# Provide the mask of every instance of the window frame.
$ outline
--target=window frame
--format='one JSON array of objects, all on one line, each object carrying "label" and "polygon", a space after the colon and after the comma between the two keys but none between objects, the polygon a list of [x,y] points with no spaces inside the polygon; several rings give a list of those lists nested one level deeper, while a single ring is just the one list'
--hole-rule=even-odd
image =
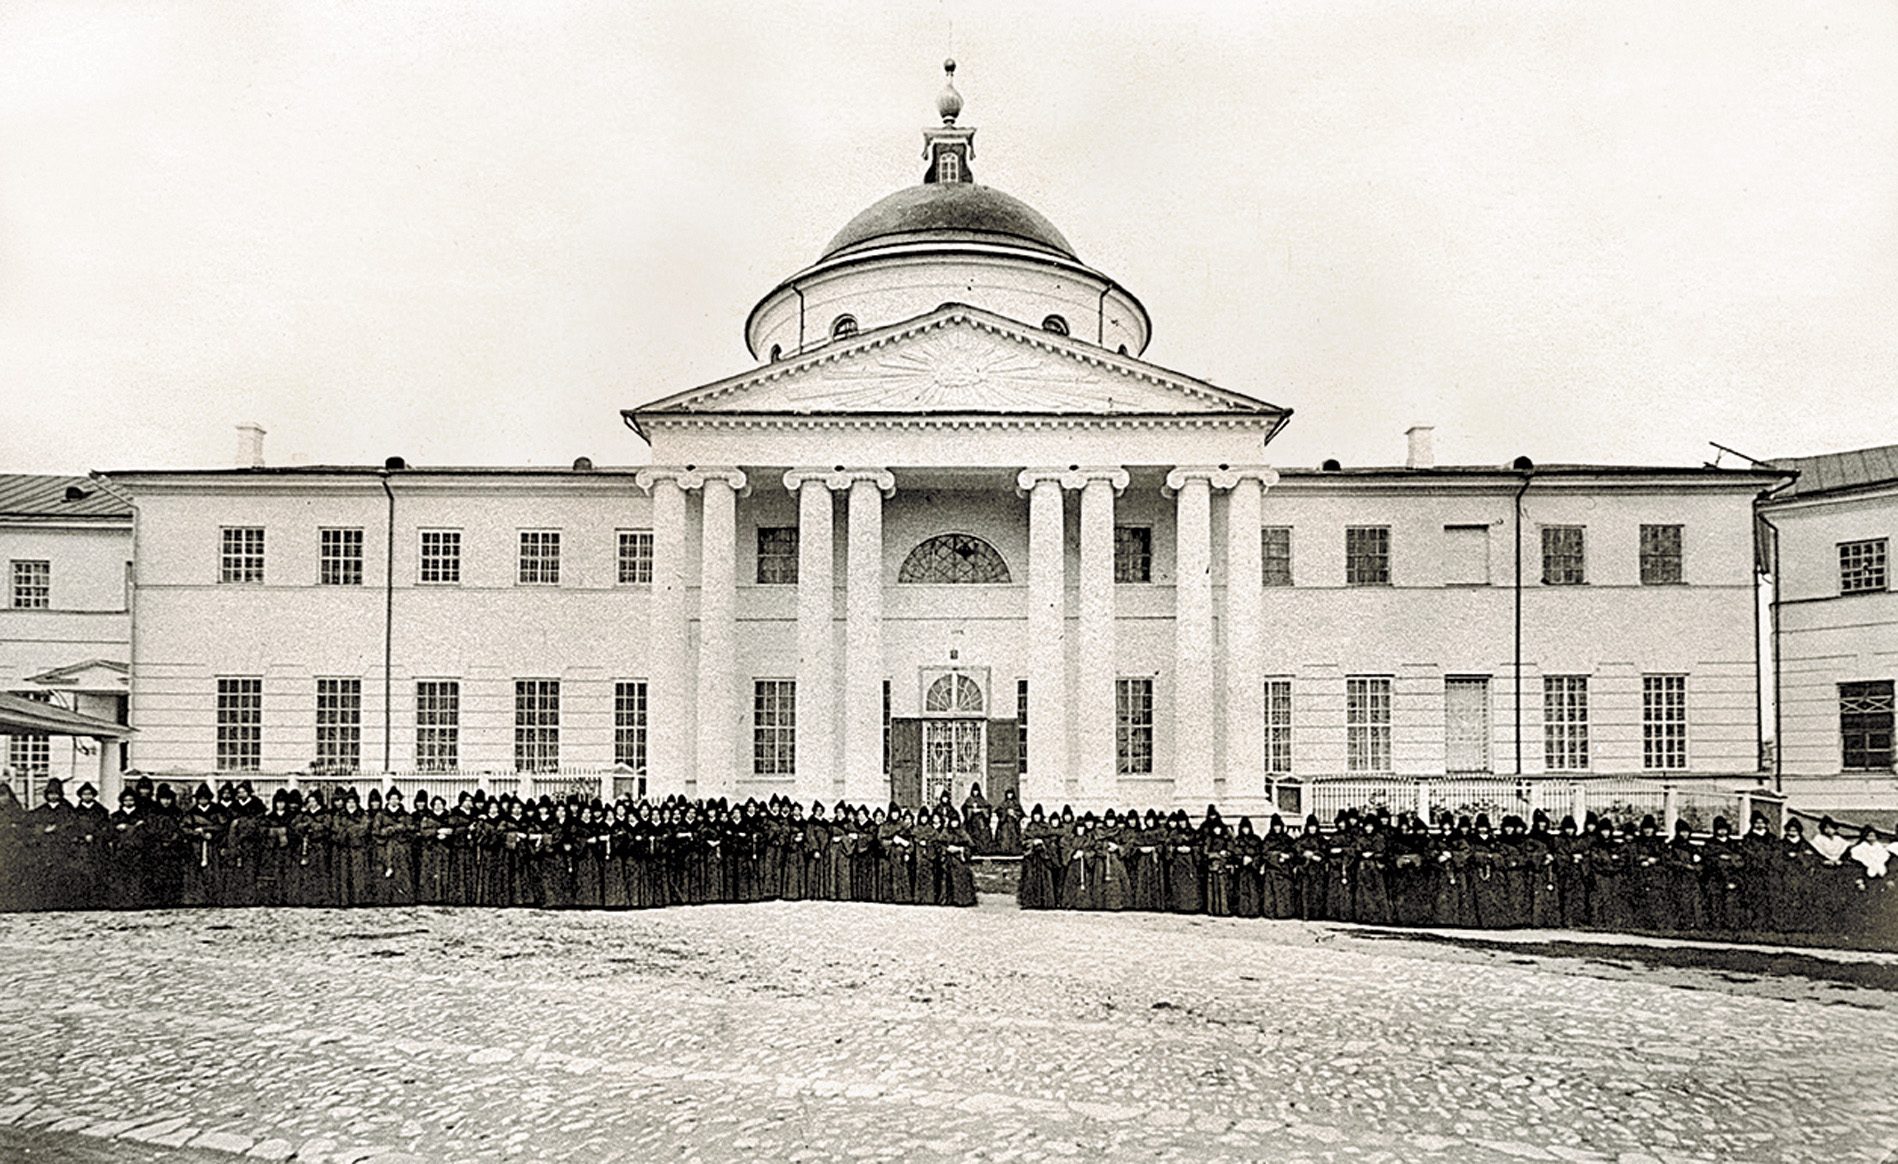
[{"label": "window frame", "polygon": [[261,676],[219,676],[216,680],[215,722],[216,728],[214,770],[218,772],[256,772],[261,770],[261,747],[263,696]]},{"label": "window frame", "polygon": [[414,685],[414,763],[417,771],[436,774],[459,771],[459,731],[460,683],[458,679],[420,679]]},{"label": "window frame", "polygon": [[[1293,565],[1293,527],[1288,525],[1261,526],[1261,586],[1269,588],[1288,588],[1294,586]],[[1282,569],[1275,569],[1275,565],[1282,562]]]},{"label": "window frame", "polygon": [[360,586],[364,584],[364,530],[360,527],[319,527],[319,566],[317,583],[324,586]]},{"label": "window frame", "polygon": [[360,677],[317,677],[315,681],[314,724],[315,731],[312,771],[330,775],[355,775],[361,771],[362,728],[362,686]]},{"label": "window frame", "polygon": [[[800,572],[799,565],[801,546],[800,527],[795,525],[777,526],[761,526],[756,527],[756,567],[754,576],[757,585],[798,585]],[[767,544],[773,541],[780,543],[775,545]]]},{"label": "window frame", "polygon": [[[1841,770],[1848,772],[1890,772],[1894,770],[1894,682],[1888,679],[1838,682]],[[1872,704],[1870,708],[1848,710],[1848,701],[1860,701]]]},{"label": "window frame", "polygon": [[1839,563],[1839,591],[1840,596],[1869,593],[1885,593],[1889,588],[1889,538],[1857,539],[1836,543]]},{"label": "window frame", "polygon": [[1121,777],[1138,778],[1151,777],[1154,773],[1154,679],[1149,676],[1128,676],[1116,678],[1116,774]]},{"label": "window frame", "polygon": [[220,526],[220,566],[219,583],[233,585],[262,585],[265,580],[266,548],[266,526]]},{"label": "window frame", "polygon": [[1544,771],[1549,772],[1586,772],[1592,770],[1592,743],[1590,729],[1590,707],[1589,676],[1584,674],[1555,674],[1542,676],[1543,699]]},{"label": "window frame", "polygon": [[653,530],[628,528],[616,531],[617,559],[617,577],[619,585],[650,585],[653,581],[654,568],[653,553]]},{"label": "window frame", "polygon": [[516,678],[515,685],[514,745],[513,755],[516,772],[531,773],[557,772],[560,767],[561,680],[557,678]]},{"label": "window frame", "polygon": [[648,760],[650,695],[649,680],[635,678],[614,681],[614,762],[642,776],[648,774]]},{"label": "window frame", "polygon": [[1687,674],[1644,674],[1642,678],[1643,771],[1682,771],[1688,768]]},{"label": "window frame", "polygon": [[1293,675],[1266,676],[1263,681],[1263,726],[1264,770],[1268,779],[1290,776],[1294,770],[1295,757],[1294,736],[1294,705]]},{"label": "window frame", "polygon": [[9,564],[9,607],[13,609],[51,609],[51,559],[12,559]]},{"label": "window frame", "polygon": [[[1586,525],[1550,523],[1540,525],[1541,565],[1541,584],[1545,586],[1587,585]],[[1574,538],[1572,550],[1557,544],[1570,537]]]},{"label": "window frame", "polygon": [[1394,677],[1373,675],[1346,676],[1345,724],[1346,728],[1346,769],[1353,773],[1388,774],[1392,772]]},{"label": "window frame", "polygon": [[[1642,523],[1639,528],[1639,575],[1641,585],[1684,585],[1684,525],[1677,523]],[[1672,546],[1656,545],[1655,541],[1666,536],[1671,530]]]},{"label": "window frame", "polygon": [[1028,774],[1029,739],[1028,721],[1029,717],[1029,678],[1019,677],[1016,681],[1017,737],[1017,777]]},{"label": "window frame", "polygon": [[463,531],[459,528],[426,528],[417,530],[417,585],[461,585]]},{"label": "window frame", "polygon": [[1117,524],[1113,527],[1114,541],[1114,580],[1116,584],[1148,584],[1152,583],[1153,547],[1153,529],[1152,525]]},{"label": "window frame", "polygon": [[752,718],[753,736],[753,777],[763,779],[795,778],[797,771],[796,679],[754,677]]},{"label": "window frame", "polygon": [[516,584],[521,586],[556,587],[561,584],[561,572],[562,530],[549,528],[535,528],[518,530],[518,543],[519,551]]},{"label": "window frame", "polygon": [[1391,527],[1387,525],[1354,525],[1345,527],[1345,586],[1350,587],[1387,587],[1392,585],[1391,564]]}]

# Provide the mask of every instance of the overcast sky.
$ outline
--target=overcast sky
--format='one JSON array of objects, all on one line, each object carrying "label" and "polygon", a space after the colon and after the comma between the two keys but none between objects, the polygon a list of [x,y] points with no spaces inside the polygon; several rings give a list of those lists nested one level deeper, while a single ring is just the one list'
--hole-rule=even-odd
[{"label": "overcast sky", "polygon": [[0,28],[0,472],[225,465],[243,419],[266,425],[271,462],[378,462],[389,453],[432,464],[632,463],[645,457],[617,410],[749,368],[741,327],[748,309],[867,204],[920,178],[920,142],[952,43],[980,178],[1046,213],[1086,260],[1141,296],[1155,321],[1149,360],[1297,410],[1267,458],[1282,465],[1395,463],[1410,423],[1436,424],[1439,459],[1698,463],[1711,439],[1762,456],[1898,442],[1898,5],[1889,0],[1461,0],[1131,5],[1106,0],[1041,6],[925,0],[899,4],[251,2],[5,3]]}]

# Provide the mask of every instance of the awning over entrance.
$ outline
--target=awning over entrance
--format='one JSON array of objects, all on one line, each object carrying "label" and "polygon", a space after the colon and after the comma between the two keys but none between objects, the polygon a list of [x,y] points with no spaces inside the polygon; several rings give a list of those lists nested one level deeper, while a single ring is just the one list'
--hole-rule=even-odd
[{"label": "awning over entrance", "polygon": [[0,734],[32,736],[84,736],[99,739],[123,740],[129,737],[135,729],[115,722],[14,695],[0,693]]}]

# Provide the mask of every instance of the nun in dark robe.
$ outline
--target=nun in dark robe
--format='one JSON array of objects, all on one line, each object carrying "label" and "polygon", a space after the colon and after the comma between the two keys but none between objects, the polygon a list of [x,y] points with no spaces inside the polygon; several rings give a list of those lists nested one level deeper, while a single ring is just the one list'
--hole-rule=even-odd
[{"label": "nun in dark robe", "polygon": [[597,909],[605,907],[606,868],[611,838],[611,827],[603,804],[597,799],[592,799],[579,811],[577,826],[579,838],[576,850],[574,882],[574,904],[576,908]]},{"label": "nun in dark robe", "polygon": [[912,904],[917,902],[914,881],[914,847],[913,835],[916,822],[913,812],[898,809],[893,806],[889,811],[879,832],[884,870],[882,877],[889,890],[889,901],[898,904]]},{"label": "nun in dark robe", "polygon": [[0,781],[0,870],[6,870],[10,875],[0,877],[0,912],[19,911],[30,907],[30,885],[27,813],[9,781]]},{"label": "nun in dark robe", "polygon": [[1818,923],[1818,910],[1813,891],[1822,858],[1804,837],[1804,825],[1796,818],[1785,821],[1768,875],[1769,908],[1772,920],[1770,929],[1775,932],[1803,933],[1815,929]]},{"label": "nun in dark robe", "polygon": [[1177,810],[1169,817],[1166,833],[1168,912],[1194,914],[1204,911],[1204,835],[1194,832],[1183,810]]},{"label": "nun in dark robe", "polygon": [[1745,857],[1724,816],[1716,816],[1711,826],[1711,834],[1705,846],[1700,887],[1702,924],[1707,928],[1719,931],[1732,931],[1744,924],[1745,914],[1741,883]]},{"label": "nun in dark robe", "polygon": [[1235,879],[1233,841],[1231,829],[1222,821],[1210,819],[1210,826],[1199,829],[1199,838],[1204,854],[1205,912],[1212,916],[1233,916],[1233,883]]},{"label": "nun in dark robe", "polygon": [[1242,816],[1233,835],[1232,846],[1232,872],[1233,916],[1243,918],[1257,918],[1262,916],[1261,897],[1261,873],[1262,845],[1249,816]]},{"label": "nun in dark robe", "polygon": [[331,820],[333,900],[338,907],[346,908],[373,904],[375,880],[372,876],[373,858],[370,818],[354,788],[346,788],[341,795],[341,804]]},{"label": "nun in dark robe", "polygon": [[875,826],[868,807],[858,806],[853,810],[847,810],[839,816],[848,820],[841,845],[848,865],[849,900],[860,902],[877,902],[876,874],[878,851]]},{"label": "nun in dark robe", "polygon": [[201,907],[220,905],[221,878],[220,869],[224,850],[225,818],[208,783],[201,783],[194,795],[192,805],[182,813],[181,829],[190,846],[189,859],[186,864],[181,891],[181,905]]},{"label": "nun in dark robe", "polygon": [[1091,874],[1096,886],[1097,908],[1110,911],[1124,911],[1129,907],[1132,897],[1131,882],[1124,856],[1129,833],[1118,814],[1108,810],[1096,835],[1093,860],[1095,864]]},{"label": "nun in dark robe", "polygon": [[1525,846],[1527,829],[1520,817],[1511,814],[1504,817],[1503,824],[1495,842],[1496,857],[1496,875],[1501,881],[1503,915],[1485,923],[1487,928],[1519,928],[1528,924],[1531,904],[1531,887],[1533,879]]},{"label": "nun in dark robe", "polygon": [[1024,814],[1017,790],[1011,787],[1005,790],[1001,804],[996,807],[994,825],[994,850],[999,856],[1021,856],[1024,833]]},{"label": "nun in dark robe", "polygon": [[534,850],[537,839],[541,834],[537,822],[531,819],[527,803],[516,796],[508,801],[502,827],[503,852],[505,860],[505,881],[509,898],[504,904],[513,907],[532,907],[539,903],[540,884],[538,864]]},{"label": "nun in dark robe", "polygon": [[1058,854],[1052,826],[1046,818],[1042,804],[1035,804],[1021,832],[1022,856],[1018,886],[1018,901],[1021,909],[1051,909],[1056,907],[1055,885],[1058,868]]},{"label": "nun in dark robe", "polygon": [[307,794],[300,791],[289,801],[286,821],[288,866],[286,870],[285,904],[300,907],[326,907],[332,904],[328,819],[320,790],[312,788]]},{"label": "nun in dark robe", "polygon": [[836,895],[830,849],[832,836],[825,806],[820,802],[814,800],[803,822],[801,844],[805,865],[805,897],[809,900],[834,900]]},{"label": "nun in dark robe", "polygon": [[1476,926],[1487,929],[1507,928],[1515,924],[1504,866],[1504,847],[1501,839],[1493,829],[1487,814],[1479,814],[1476,819],[1471,844],[1470,867],[1471,886],[1474,899],[1473,921]]},{"label": "nun in dark robe", "polygon": [[415,900],[422,904],[441,905],[454,903],[453,890],[455,855],[455,828],[445,798],[438,795],[431,798],[425,790],[418,790],[415,795],[415,806],[411,816],[416,854]]},{"label": "nun in dark robe", "polygon": [[1131,883],[1130,909],[1148,912],[1161,912],[1166,910],[1166,834],[1157,811],[1150,808],[1137,824],[1133,813],[1129,814],[1122,848]]},{"label": "nun in dark robe", "polygon": [[1274,813],[1269,820],[1261,845],[1260,861],[1261,875],[1261,917],[1273,919],[1290,919],[1298,916],[1296,880],[1297,849],[1281,815]]},{"label": "nun in dark robe", "polygon": [[1761,933],[1774,932],[1775,924],[1772,913],[1771,873],[1778,855],[1778,839],[1772,835],[1766,816],[1758,811],[1751,813],[1748,832],[1736,842],[1741,860],[1737,876],[1740,904],[1739,924],[1748,930]]},{"label": "nun in dark robe", "polygon": [[[104,887],[101,906],[116,909],[150,909],[144,871],[150,860],[149,834],[145,827],[147,814],[142,811],[136,792],[128,788],[120,792],[118,809],[108,817]],[[4,880],[12,880],[18,865],[3,866],[8,875]]]},{"label": "nun in dark robe", "polygon": [[1529,901],[1525,923],[1535,928],[1555,928],[1561,925],[1560,896],[1555,877],[1555,855],[1547,815],[1539,810],[1533,816],[1531,826],[1521,845],[1529,882]]},{"label": "nun in dark robe", "polygon": [[296,877],[296,868],[291,849],[290,823],[292,814],[292,793],[286,789],[278,789],[272,796],[269,810],[259,821],[262,840],[258,864],[259,904],[273,907],[289,905]]},{"label": "nun in dark robe", "polygon": [[415,902],[414,869],[415,827],[405,807],[403,793],[391,787],[380,810],[371,815],[371,835],[376,864],[374,871],[378,886],[374,899],[376,904],[387,906],[407,906]]},{"label": "nun in dark robe", "polygon": [[229,786],[233,792],[226,806],[225,848],[220,865],[222,881],[219,893],[223,904],[229,906],[252,906],[260,903],[259,876],[263,845],[261,821],[267,810],[265,804],[255,796],[253,787],[248,779]]},{"label": "nun in dark robe", "polygon": [[1461,816],[1442,823],[1431,836],[1426,852],[1433,875],[1434,897],[1431,913],[1431,923],[1441,926],[1472,928],[1476,926],[1474,879],[1472,867],[1473,843],[1473,824],[1468,816]]},{"label": "nun in dark robe", "polygon": [[1660,835],[1660,828],[1653,815],[1649,813],[1641,819],[1636,837],[1627,845],[1628,867],[1624,889],[1632,906],[1633,924],[1643,930],[1669,929],[1671,895],[1668,882],[1669,877],[1666,860],[1668,840]]},{"label": "nun in dark robe", "polygon": [[1294,843],[1297,855],[1294,873],[1301,918],[1307,921],[1324,920],[1327,900],[1326,869],[1326,857],[1329,844],[1316,814],[1307,814],[1301,831]]},{"label": "nun in dark robe", "polygon": [[470,842],[474,855],[474,904],[483,907],[501,907],[511,905],[512,893],[509,877],[511,856],[507,844],[509,830],[502,800],[490,797],[483,805],[481,814],[472,821],[469,828]]},{"label": "nun in dark robe", "polygon": [[1615,823],[1604,818],[1595,821],[1595,835],[1588,851],[1588,895],[1590,928],[1619,931],[1629,929],[1635,922],[1629,898],[1629,888],[1633,881],[1630,865],[1633,858],[1631,839]]},{"label": "nun in dark robe", "polygon": [[75,907],[87,909],[99,908],[105,899],[108,876],[110,835],[109,812],[98,800],[96,787],[89,783],[83,783],[78,790],[78,803],[73,809],[73,838],[75,842],[77,871]]},{"label": "nun in dark robe", "polygon": [[1433,871],[1426,865],[1426,852],[1429,842],[1428,830],[1414,813],[1403,813],[1387,839],[1387,885],[1390,896],[1391,920],[1401,926],[1421,926],[1430,924],[1434,900]]},{"label": "nun in dark robe", "polygon": [[979,783],[972,783],[968,796],[961,807],[960,818],[963,827],[970,836],[976,855],[988,855],[994,852],[994,831],[992,821],[992,807],[987,800]]},{"label": "nun in dark robe", "polygon": [[777,842],[781,850],[782,867],[779,894],[781,901],[802,901],[811,896],[808,888],[809,862],[805,847],[805,826],[802,804],[786,797],[781,803],[777,827]]},{"label": "nun in dark robe", "polygon": [[952,808],[939,812],[936,826],[944,839],[943,877],[944,891],[943,904],[955,907],[971,907],[977,904],[972,865],[974,854],[974,842]]},{"label": "nun in dark robe", "polygon": [[1068,845],[1068,857],[1061,876],[1059,895],[1061,908],[1077,910],[1098,910],[1097,884],[1089,877],[1095,831],[1099,823],[1091,812],[1080,816],[1074,823],[1072,838]]},{"label": "nun in dark robe", "polygon": [[610,910],[628,909],[633,901],[629,871],[635,832],[635,821],[628,801],[621,799],[614,802],[607,816],[603,831],[605,839],[601,856],[601,907]]},{"label": "nun in dark robe", "polygon": [[1349,865],[1351,873],[1350,916],[1352,920],[1369,925],[1389,925],[1391,920],[1391,904],[1387,877],[1386,854],[1388,843],[1383,825],[1374,815],[1361,818],[1356,836],[1352,839]]},{"label": "nun in dark robe", "polygon": [[1564,817],[1549,841],[1552,879],[1556,887],[1559,926],[1570,929],[1583,928],[1587,923],[1587,879],[1586,872],[1588,844],[1579,833],[1575,817],[1569,815]]},{"label": "nun in dark robe", "polygon": [[1694,931],[1702,928],[1701,904],[1701,885],[1704,845],[1694,837],[1690,823],[1680,819],[1675,825],[1675,834],[1662,851],[1661,870],[1662,898],[1649,915],[1652,928],[1673,932]]}]

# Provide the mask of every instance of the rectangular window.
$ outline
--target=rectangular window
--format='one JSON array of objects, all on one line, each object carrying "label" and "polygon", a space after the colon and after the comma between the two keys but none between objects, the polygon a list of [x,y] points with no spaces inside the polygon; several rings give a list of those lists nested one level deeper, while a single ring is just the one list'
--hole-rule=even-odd
[{"label": "rectangular window", "polygon": [[422,530],[420,534],[420,556],[419,581],[423,583],[444,584],[459,584],[461,580],[461,532],[457,530]]},{"label": "rectangular window", "polygon": [[1843,769],[1862,771],[1891,771],[1894,763],[1894,684],[1891,680],[1839,683],[1839,702]]},{"label": "rectangular window", "polygon": [[1887,539],[1880,538],[1838,544],[1841,594],[1883,591],[1887,589]]},{"label": "rectangular window", "polygon": [[320,530],[319,563],[319,585],[361,585],[363,581],[363,530],[356,528],[325,528]]},{"label": "rectangular window", "polygon": [[260,527],[222,527],[221,532],[221,562],[220,583],[262,583],[264,579],[264,529]]},{"label": "rectangular window", "polygon": [[756,579],[759,584],[781,584],[792,585],[798,583],[799,551],[799,531],[796,526],[784,527],[758,527],[757,532],[757,566]]},{"label": "rectangular window", "polygon": [[[51,776],[51,758],[50,738],[46,736],[8,736],[6,752],[7,763],[16,776],[35,781],[43,780]],[[30,788],[22,791],[30,799],[34,793]]]},{"label": "rectangular window", "polygon": [[1584,526],[1546,525],[1541,527],[1542,559],[1542,584],[1547,585],[1577,585],[1585,583]]},{"label": "rectangular window", "polygon": [[514,759],[516,771],[524,772],[553,772],[559,768],[560,698],[560,681],[551,679],[523,679],[515,682],[515,708]]},{"label": "rectangular window", "polygon": [[1347,769],[1354,772],[1387,772],[1391,770],[1392,680],[1387,677],[1348,677],[1346,717],[1347,735]]},{"label": "rectangular window", "polygon": [[40,560],[13,560],[11,564],[11,604],[14,608],[29,609],[44,609],[50,607],[50,561]]},{"label": "rectangular window", "polygon": [[763,777],[790,777],[795,775],[796,731],[795,680],[756,680],[754,684],[754,774]]},{"label": "rectangular window", "polygon": [[1017,709],[1017,775],[1028,773],[1028,743],[1029,739],[1028,722],[1029,706],[1028,679],[1017,679],[1016,701]]},{"label": "rectangular window", "polygon": [[1291,527],[1285,526],[1262,527],[1261,535],[1262,585],[1269,587],[1292,587]]},{"label": "rectangular window", "polygon": [[1444,527],[1444,584],[1449,586],[1486,585],[1490,583],[1489,557],[1490,527],[1486,525],[1452,525]]},{"label": "rectangular window", "polygon": [[315,771],[331,773],[355,773],[360,767],[361,730],[361,681],[354,678],[318,678],[316,682],[316,738]]},{"label": "rectangular window", "polygon": [[1682,558],[1682,525],[1644,524],[1640,528],[1640,580],[1643,585],[1658,585],[1677,584],[1683,581]]},{"label": "rectangular window", "polygon": [[1143,526],[1116,526],[1114,530],[1114,576],[1117,583],[1151,583],[1152,556],[1151,528]]},{"label": "rectangular window", "polygon": [[1447,774],[1487,774],[1492,770],[1491,747],[1490,682],[1487,676],[1451,676],[1445,678],[1445,770]]},{"label": "rectangular window", "polygon": [[216,767],[218,771],[257,771],[261,765],[262,678],[218,678],[217,683],[217,710]]},{"label": "rectangular window", "polygon": [[1543,677],[1545,768],[1550,771],[1584,771],[1591,767],[1588,677],[1579,675],[1552,675]]},{"label": "rectangular window", "polygon": [[1153,680],[1149,678],[1125,678],[1117,680],[1117,770],[1120,775],[1139,776],[1151,775],[1153,771],[1154,722],[1153,715]]},{"label": "rectangular window", "polygon": [[1265,769],[1269,776],[1289,775],[1293,769],[1292,706],[1292,682],[1290,678],[1269,678],[1264,681],[1264,727]]},{"label": "rectangular window", "polygon": [[643,680],[618,681],[615,685],[615,726],[614,747],[615,763],[631,769],[637,773],[645,773],[647,765],[647,729],[648,683]]},{"label": "rectangular window", "polygon": [[653,533],[649,530],[620,530],[618,534],[618,581],[622,584],[650,584],[653,579]]},{"label": "rectangular window", "polygon": [[1651,770],[1685,769],[1687,765],[1686,677],[1678,675],[1649,675],[1643,677],[1643,720],[1644,768]]},{"label": "rectangular window", "polygon": [[418,770],[426,772],[452,772],[458,768],[459,702],[459,682],[454,680],[429,680],[416,683],[415,758]]},{"label": "rectangular window", "polygon": [[1345,531],[1346,555],[1346,586],[1385,586],[1391,583],[1389,554],[1390,550],[1390,529],[1384,526],[1347,527]]},{"label": "rectangular window", "polygon": [[520,547],[518,583],[528,585],[557,585],[560,580],[560,532],[551,530],[529,530],[520,532]]}]

